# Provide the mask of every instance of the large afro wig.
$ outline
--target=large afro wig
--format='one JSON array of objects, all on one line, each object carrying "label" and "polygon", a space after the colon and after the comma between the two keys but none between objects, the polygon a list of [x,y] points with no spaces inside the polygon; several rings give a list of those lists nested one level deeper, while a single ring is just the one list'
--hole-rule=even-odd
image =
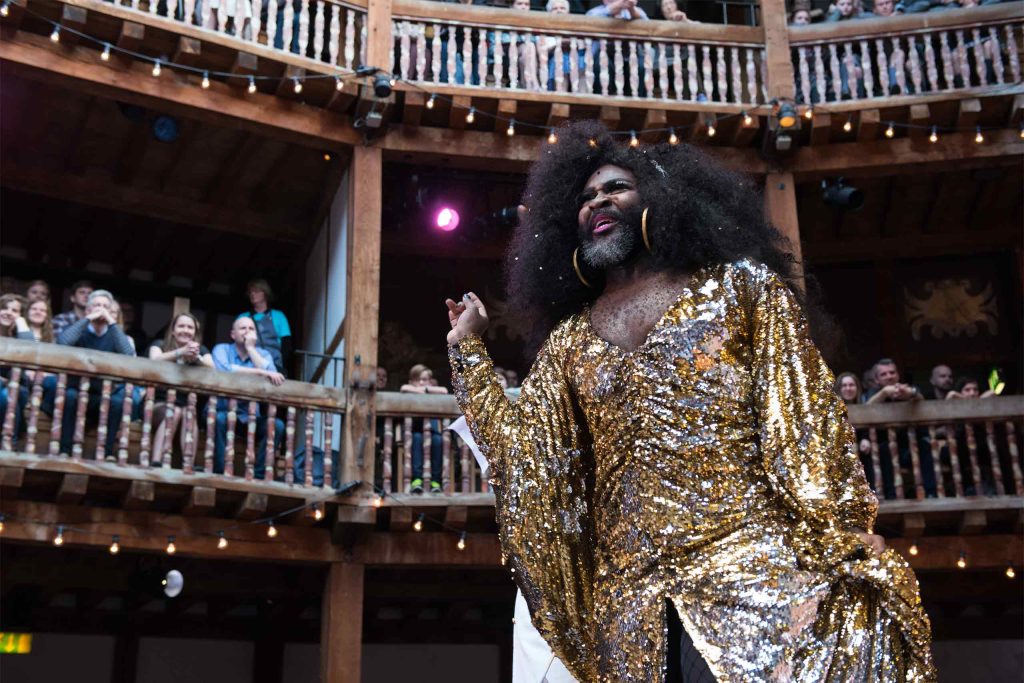
[{"label": "large afro wig", "polygon": [[[649,208],[648,231],[652,244],[654,268],[688,273],[702,266],[731,262],[746,258],[766,265],[786,281],[807,309],[797,263],[789,253],[787,240],[765,219],[761,190],[756,182],[726,169],[692,145],[666,143],[633,147],[616,140],[603,125],[595,121],[580,121],[566,125],[558,131],[556,144],[546,146],[541,158],[531,167],[522,202],[527,208],[508,248],[505,267],[508,300],[527,338],[527,356],[534,354],[557,323],[596,299],[601,290],[600,281],[592,281],[594,288],[584,286],[573,271],[572,254],[579,245],[578,226],[579,196],[588,178],[601,166],[609,163],[629,170],[636,176],[642,205]],[[809,314],[813,335],[819,340],[828,335],[813,332],[824,324],[824,317]]]}]

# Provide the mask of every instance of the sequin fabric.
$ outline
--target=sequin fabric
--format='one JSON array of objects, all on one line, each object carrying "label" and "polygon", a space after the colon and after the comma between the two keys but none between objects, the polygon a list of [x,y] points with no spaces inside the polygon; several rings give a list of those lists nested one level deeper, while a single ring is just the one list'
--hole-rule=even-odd
[{"label": "sequin fabric", "polygon": [[800,309],[785,283],[765,267],[746,261],[702,269],[637,349],[628,352],[596,336],[585,310],[566,319],[550,334],[515,404],[504,397],[481,339],[471,335],[450,349],[457,398],[490,464],[502,544],[539,630],[580,682],[663,681],[665,673],[666,600],[672,600],[684,627],[718,681],[930,681],[936,679],[930,653],[930,626],[921,606],[916,576],[892,549],[877,555],[851,531],[872,528],[877,506],[857,457],[844,406],[832,391],[833,377],[809,337]]}]

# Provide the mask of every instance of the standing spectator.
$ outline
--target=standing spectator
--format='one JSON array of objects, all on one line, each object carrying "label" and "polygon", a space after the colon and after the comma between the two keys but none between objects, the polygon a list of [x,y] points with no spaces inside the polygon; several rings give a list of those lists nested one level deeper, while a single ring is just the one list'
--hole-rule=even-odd
[{"label": "standing spectator", "polygon": [[805,8],[798,8],[792,14],[790,25],[809,25],[811,22],[811,15],[809,9]]},{"label": "standing spectator", "polygon": [[679,8],[677,0],[661,0],[660,7],[662,18],[669,21],[692,22],[687,16],[685,12]]},{"label": "standing spectator", "polygon": [[866,403],[871,396],[877,391],[879,387],[875,375],[875,366],[872,367],[864,371],[861,380],[861,384],[863,391],[861,401],[862,403]]},{"label": "standing spectator", "polygon": [[896,15],[896,6],[894,0],[874,0],[872,11],[864,13],[865,17],[886,18]]},{"label": "standing spectator", "polygon": [[251,318],[255,324],[258,345],[269,353],[277,372],[285,374],[292,355],[292,335],[287,317],[282,311],[270,307],[275,297],[267,281],[262,279],[253,279],[247,285],[247,292],[250,304],[250,311],[244,314]]},{"label": "standing spectator", "polygon": [[934,367],[931,372],[929,385],[920,389],[920,394],[927,400],[944,400],[953,388],[953,373],[949,366],[940,364]]},{"label": "standing spectator", "polygon": [[[556,72],[559,52],[556,48],[561,47],[561,66],[563,81],[567,83],[570,79],[572,59],[573,59],[569,37],[546,36],[540,39],[540,48],[546,52],[548,69],[547,78],[547,89],[553,92],[556,88]],[[570,11],[569,0],[549,0],[546,4],[546,11],[553,15],[567,15]],[[582,75],[585,70],[585,48],[577,48],[576,56],[578,73]]]},{"label": "standing spectator", "polygon": [[382,366],[378,366],[376,370],[376,391],[386,391],[389,377],[388,376],[388,372],[386,368]]},{"label": "standing spectator", "polygon": [[874,375],[878,388],[868,395],[867,403],[919,400],[924,399],[917,388],[900,382],[900,375],[895,361],[889,358],[883,358],[874,365]]},{"label": "standing spectator", "polygon": [[[85,349],[115,353],[130,356],[135,355],[130,342],[117,323],[114,314],[116,302],[109,290],[92,290],[87,298],[83,317],[65,328],[56,337],[58,344]],[[75,428],[76,410],[80,383],[78,377],[69,377],[67,381],[60,447],[62,454],[71,452]],[[107,439],[105,445],[108,457],[112,457],[114,442],[120,425],[125,388],[123,383],[115,383],[112,388],[109,407]],[[102,382],[98,379],[90,380],[86,417],[87,423],[97,421],[100,409]],[[44,380],[42,410],[52,417],[56,390],[56,378],[52,376]],[[75,287],[75,297],[81,291],[81,287]]]},{"label": "standing spectator", "polygon": [[[847,406],[861,403],[863,394],[860,382],[854,372],[843,372],[837,376],[834,387],[835,392]],[[874,472],[870,457],[871,453],[871,446],[870,437],[867,429],[855,429],[856,441],[860,458],[870,485],[874,487]]]},{"label": "standing spectator", "polygon": [[[423,493],[424,435],[424,418],[414,418],[412,425],[411,464],[411,476],[410,489],[411,493]],[[430,437],[431,476],[430,489],[433,494],[443,493],[441,484],[443,468],[443,441],[439,422],[435,419],[428,420]],[[448,394],[447,388],[432,385],[433,373],[426,365],[418,364],[412,367],[409,374],[409,381],[399,389],[404,393],[435,394]]]},{"label": "standing spectator", "polygon": [[50,302],[50,289],[48,283],[42,280],[34,280],[29,285],[26,291],[26,298],[28,302],[43,301]]},{"label": "standing spectator", "polygon": [[55,337],[53,329],[51,309],[48,299],[37,299],[29,303],[26,318],[28,326],[35,340],[40,342],[55,343]]},{"label": "standing spectator", "polygon": [[837,0],[830,8],[826,16],[825,22],[834,22],[850,20],[856,18],[857,14],[854,0]]},{"label": "standing spectator", "polygon": [[520,386],[519,381],[518,373],[513,369],[506,369],[504,372],[508,388],[516,388]]},{"label": "standing spectator", "polygon": [[83,280],[74,283],[71,288],[71,294],[70,301],[72,305],[71,310],[59,314],[53,317],[53,326],[55,336],[59,336],[67,327],[83,318],[86,314],[86,307],[90,296],[94,288],[91,282]]},{"label": "standing spectator", "polygon": [[[977,495],[979,488],[986,495],[996,495],[997,491],[992,459],[1000,457],[998,452],[992,452],[988,446],[990,434],[988,430],[994,429],[992,423],[982,424],[961,423],[956,424],[953,431],[960,457],[961,480],[964,484],[964,495]],[[972,377],[960,377],[946,396],[946,400],[974,400],[996,396],[996,392],[991,389],[981,394],[979,381]],[[970,457],[976,458],[982,480],[978,483],[974,478]],[[971,448],[972,442],[974,447],[973,454]],[[967,430],[971,431],[970,438]]]},{"label": "standing spectator", "polygon": [[[213,368],[214,364],[210,352],[201,342],[201,328],[198,319],[189,312],[178,313],[169,323],[164,340],[155,340],[148,349],[149,359],[171,362],[183,365]],[[154,407],[154,422],[158,424],[153,441],[153,452],[160,455],[164,452],[167,428],[166,419],[166,408],[167,390],[158,388],[155,398],[157,402]],[[176,396],[173,420],[169,428],[172,437],[184,414],[184,409],[188,403],[188,394],[180,391]],[[193,425],[193,442],[197,444],[198,432],[198,420]],[[202,414],[203,410],[197,404],[197,414]],[[184,449],[184,430],[182,430],[182,448]]]},{"label": "standing spectator", "polygon": [[[25,309],[25,299],[19,295],[13,294],[6,294],[0,297],[0,336],[29,340],[33,339],[27,324],[22,316]],[[17,399],[17,409],[15,415],[15,438],[19,437],[24,431],[24,409],[27,404],[29,396],[28,382],[23,379],[19,387]],[[0,371],[0,426],[4,422],[9,402],[9,383],[11,367],[2,367]]]},{"label": "standing spectator", "polygon": [[[286,378],[277,370],[269,350],[257,346],[258,337],[256,325],[250,316],[243,314],[234,321],[231,332],[232,342],[219,344],[214,347],[212,357],[215,368],[222,371],[257,375],[264,377],[275,386],[280,386]],[[217,404],[214,472],[223,474],[227,434],[228,399],[220,398]],[[256,413],[256,431],[257,445],[254,477],[262,480],[265,468],[267,418],[257,404]],[[277,452],[284,438],[285,425],[281,419],[275,418],[273,453]],[[248,425],[248,401],[239,401],[237,407],[237,425]]]}]

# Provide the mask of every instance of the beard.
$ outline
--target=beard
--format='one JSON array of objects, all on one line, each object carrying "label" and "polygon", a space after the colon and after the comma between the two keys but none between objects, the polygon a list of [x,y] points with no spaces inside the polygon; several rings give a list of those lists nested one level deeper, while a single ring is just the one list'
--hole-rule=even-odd
[{"label": "beard", "polygon": [[623,264],[637,252],[640,244],[640,216],[643,209],[635,208],[624,212],[609,208],[600,211],[615,218],[618,223],[612,234],[595,239],[587,228],[581,242],[580,253],[582,261],[589,267],[599,270],[603,270]]}]

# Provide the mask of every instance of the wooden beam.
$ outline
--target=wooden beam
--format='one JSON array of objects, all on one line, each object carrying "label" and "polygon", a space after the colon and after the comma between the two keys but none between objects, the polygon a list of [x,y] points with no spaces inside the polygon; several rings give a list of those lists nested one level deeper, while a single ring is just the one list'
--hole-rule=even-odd
[{"label": "wooden beam", "polygon": [[[60,23],[63,28],[68,28],[81,33],[85,31],[88,16],[87,12],[84,8],[68,5],[62,7]],[[70,47],[76,45],[80,42],[80,36],[70,31],[61,31],[60,40],[61,44],[66,47]]]},{"label": "wooden beam", "polygon": [[0,57],[5,69],[28,78],[140,106],[157,108],[165,112],[221,126],[251,131],[317,149],[323,149],[325,143],[360,144],[363,136],[335,113],[312,107],[299,107],[270,95],[250,95],[233,87],[216,83],[204,90],[170,73],[156,80],[150,75],[150,67],[134,60],[129,63],[103,62],[95,58],[95,50],[83,47],[55,51],[46,37],[20,32],[14,40],[0,41]]},{"label": "wooden beam", "polygon": [[83,499],[87,492],[89,480],[88,475],[78,474],[65,474],[62,478],[56,497],[57,504],[78,504]]},{"label": "wooden beam", "polygon": [[394,507],[390,509],[390,521],[389,530],[395,532],[407,532],[412,530],[413,522],[413,508],[409,507]]},{"label": "wooden beam", "polygon": [[756,115],[750,115],[749,117],[743,116],[739,117],[739,122],[732,137],[731,146],[740,148],[749,146],[759,130],[761,124],[760,117]]},{"label": "wooden beam", "polygon": [[570,106],[565,103],[552,103],[549,112],[547,120],[547,127],[557,127],[570,118]]},{"label": "wooden beam", "polygon": [[1024,94],[1018,94],[1014,96],[1007,122],[1008,127],[1018,129],[1024,124]]},{"label": "wooden beam", "polygon": [[339,90],[335,88],[326,106],[328,110],[340,113],[347,113],[352,108],[352,104],[359,98],[360,88],[360,84],[350,79],[342,81],[342,88]]},{"label": "wooden beam", "polygon": [[796,202],[794,178],[792,172],[778,172],[768,174],[765,180],[765,209],[769,220],[775,227],[789,242],[789,249],[802,271],[801,241]]},{"label": "wooden beam", "polygon": [[[656,143],[664,139],[666,135],[664,129],[667,128],[667,116],[665,110],[656,110],[652,109],[647,111],[644,121],[643,128],[649,132],[641,133],[640,137],[641,141],[648,143]],[[651,129],[663,129],[658,131],[651,131]]]},{"label": "wooden beam", "polygon": [[[331,340],[323,352],[325,356],[331,356],[336,352],[338,347],[344,338],[346,323],[346,319],[343,319],[337,328]],[[308,382],[317,384],[324,374],[331,361],[331,358],[323,358],[315,369]]]},{"label": "wooden beam", "polygon": [[129,486],[128,490],[124,496],[121,507],[125,510],[144,510],[149,508],[152,504],[155,497],[155,487],[153,482],[145,481],[132,481]]},{"label": "wooden beam", "polygon": [[873,141],[877,138],[880,124],[880,112],[876,109],[867,109],[860,112],[857,124],[857,133],[856,138],[858,142]]},{"label": "wooden beam", "polygon": [[504,98],[499,100],[494,121],[494,131],[497,133],[506,133],[509,125],[509,120],[514,119],[517,111],[517,101],[513,99],[508,99]]},{"label": "wooden beam", "polygon": [[468,513],[468,506],[450,505],[445,510],[444,523],[449,527],[460,530],[465,529]]},{"label": "wooden beam", "polygon": [[422,92],[406,92],[404,98],[402,120],[403,125],[420,127],[423,112],[426,100],[426,94]]},{"label": "wooden beam", "polygon": [[364,26],[366,33],[366,65],[379,68],[386,72],[391,61],[393,45],[392,40],[392,0],[374,0],[373,4],[369,2]]},{"label": "wooden beam", "polygon": [[[252,54],[244,52],[237,52],[231,67],[229,71],[234,74],[245,76],[253,76],[257,75],[259,66],[258,57]],[[248,83],[238,82],[244,87],[248,87]]]},{"label": "wooden beam", "polygon": [[321,611],[321,627],[320,650],[321,655],[320,680],[326,683],[361,683],[362,626],[363,622],[364,565],[346,562],[334,562],[329,567],[324,589]]},{"label": "wooden beam", "polygon": [[767,98],[770,101],[777,99],[787,99],[792,100],[795,96],[795,80],[787,21],[788,15],[785,0],[762,0],[760,13],[764,34]]},{"label": "wooden beam", "polygon": [[496,534],[467,533],[465,548],[460,551],[457,546],[458,536],[450,532],[412,532],[403,533],[371,533],[352,549],[353,559],[367,565],[382,566],[408,565],[415,566],[485,566],[498,567],[501,562],[500,544]]},{"label": "wooden beam", "polygon": [[267,495],[262,493],[247,493],[235,510],[234,517],[240,520],[252,520],[257,519],[266,515],[269,499]]},{"label": "wooden beam", "polygon": [[451,98],[448,125],[451,130],[464,130],[467,125],[466,117],[472,103],[471,97],[462,95]]},{"label": "wooden beam", "polygon": [[214,509],[216,504],[217,489],[206,486],[195,486],[190,491],[186,503],[181,512],[182,515],[188,517],[208,516]]},{"label": "wooden beam", "polygon": [[609,131],[617,131],[621,120],[621,112],[619,107],[611,106],[601,106],[598,115],[598,119]]},{"label": "wooden beam", "polygon": [[912,139],[919,140],[925,140],[929,134],[928,126],[931,121],[930,107],[926,104],[917,104],[910,107],[909,123],[913,126],[909,130],[909,135]]},{"label": "wooden beam", "polygon": [[968,536],[978,535],[984,531],[987,525],[987,516],[985,511],[981,510],[970,510],[965,512],[960,524],[959,531],[961,535]]},{"label": "wooden beam", "polygon": [[173,57],[175,63],[187,66],[194,67],[200,62],[202,55],[202,44],[198,39],[182,36],[179,37],[177,47]]},{"label": "wooden beam", "polygon": [[364,482],[374,482],[374,408],[378,343],[380,280],[380,243],[382,208],[383,160],[380,148],[354,147],[349,177],[351,181],[349,199],[349,259],[346,313],[348,323],[345,347],[345,367],[349,389],[348,413],[344,422],[340,473],[342,481],[360,480]]},{"label": "wooden beam", "polygon": [[811,125],[810,140],[810,145],[819,145],[828,144],[831,131],[831,117],[829,113],[814,112]]},{"label": "wooden beam", "polygon": [[23,486],[25,470],[17,467],[2,467],[0,470],[0,489],[3,493],[3,497],[17,497],[17,491]]},{"label": "wooden beam", "polygon": [[[301,101],[303,99],[303,91],[305,88],[304,80],[306,75],[306,69],[288,64],[281,79],[278,83],[275,94],[279,97],[296,101]],[[296,84],[301,88],[299,93],[295,92]]]},{"label": "wooden beam", "polygon": [[914,539],[923,535],[926,527],[925,515],[919,513],[909,513],[902,516],[902,532],[904,537]]},{"label": "wooden beam", "polygon": [[958,104],[958,110],[956,122],[956,127],[961,129],[966,128],[972,128],[976,126],[982,110],[982,105],[980,100],[975,97],[970,99],[960,100]]},{"label": "wooden beam", "polygon": [[[966,553],[968,565],[967,570],[992,569],[1004,570],[1010,557],[1014,559],[1015,566],[1020,567],[1020,559],[1024,551],[1024,541],[1021,536],[1003,535],[926,537],[922,539],[898,538],[887,539],[887,545],[903,556],[915,571],[935,570],[942,571],[957,571],[956,562],[961,551]],[[916,541],[918,546],[918,555],[909,554],[909,546]],[[1005,576],[1000,579],[1006,581]]]},{"label": "wooden beam", "polygon": [[[116,45],[119,49],[131,52],[137,52],[145,38],[145,27],[141,24],[128,21],[123,21]],[[136,59],[129,54],[115,53],[119,59],[126,63],[132,63]]]}]

